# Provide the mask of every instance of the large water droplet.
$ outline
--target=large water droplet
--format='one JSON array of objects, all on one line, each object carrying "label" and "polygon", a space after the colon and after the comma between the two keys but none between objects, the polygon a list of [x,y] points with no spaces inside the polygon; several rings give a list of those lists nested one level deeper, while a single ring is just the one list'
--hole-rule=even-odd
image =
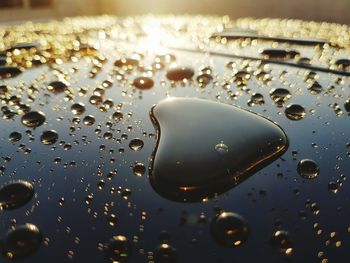
[{"label": "large water droplet", "polygon": [[16,227],[8,232],[3,241],[2,253],[5,257],[9,259],[18,260],[26,258],[35,252],[40,246],[42,242],[42,236],[39,230],[35,225],[27,223],[27,224]]},{"label": "large water droplet", "polygon": [[198,201],[215,194],[224,192],[248,178],[253,173],[281,155],[287,149],[287,138],[282,129],[267,119],[236,107],[219,103],[204,100],[189,98],[174,98],[161,101],[151,110],[151,117],[158,131],[158,143],[153,158],[150,180],[156,191],[167,198],[179,201]]},{"label": "large water droplet", "polygon": [[30,201],[34,194],[34,188],[31,183],[24,181],[17,181],[4,186],[0,189],[0,208],[5,210],[18,208],[26,204]]},{"label": "large water droplet", "polygon": [[248,224],[244,218],[239,215],[235,213],[229,212],[224,212],[214,218],[211,224],[211,232],[214,238],[221,246],[228,247],[235,247],[240,245],[246,241],[249,235],[250,230]]}]

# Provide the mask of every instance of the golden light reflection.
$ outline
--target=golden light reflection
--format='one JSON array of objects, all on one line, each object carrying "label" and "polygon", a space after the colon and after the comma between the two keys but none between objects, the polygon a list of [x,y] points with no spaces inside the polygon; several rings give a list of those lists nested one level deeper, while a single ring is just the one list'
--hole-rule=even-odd
[{"label": "golden light reflection", "polygon": [[153,18],[149,18],[144,24],[142,28],[144,32],[146,35],[145,39],[140,43],[140,50],[143,51],[152,53],[157,54],[165,54],[167,49],[165,48],[166,44],[167,43],[171,42],[172,38],[169,34],[167,34],[164,28],[162,28],[161,24],[161,20]]}]

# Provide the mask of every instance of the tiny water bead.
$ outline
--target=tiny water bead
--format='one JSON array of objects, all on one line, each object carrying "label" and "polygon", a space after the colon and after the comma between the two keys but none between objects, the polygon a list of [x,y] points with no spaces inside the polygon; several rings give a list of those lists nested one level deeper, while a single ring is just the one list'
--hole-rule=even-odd
[{"label": "tiny water bead", "polygon": [[82,103],[75,103],[71,106],[71,110],[74,115],[81,115],[85,112],[86,108],[85,110],[85,105]]},{"label": "tiny water bead", "polygon": [[279,230],[275,232],[271,238],[270,241],[272,248],[278,252],[288,256],[292,254],[294,249],[293,241],[292,240],[288,232],[287,231]]},{"label": "tiny water bead", "polygon": [[19,181],[13,182],[1,187],[0,192],[0,210],[8,210],[17,208],[22,206],[26,204],[30,201],[34,194],[34,188],[32,184],[26,181],[21,181],[20,179]]},{"label": "tiny water bead", "polygon": [[144,143],[141,139],[135,138],[136,139],[132,139],[129,143],[129,148],[136,152],[141,150],[143,148],[144,144]]},{"label": "tiny water bead", "polygon": [[44,131],[41,135],[40,139],[42,143],[42,144],[47,145],[51,145],[57,142],[59,136],[58,136],[57,132],[53,130],[48,130],[50,131]]},{"label": "tiny water bead", "polygon": [[22,124],[28,127],[34,128],[40,126],[44,123],[46,119],[44,113],[35,111],[30,111],[22,116],[21,120]]},{"label": "tiny water bead", "polygon": [[15,142],[21,140],[22,136],[22,134],[18,132],[12,132],[11,134],[10,132],[9,139],[10,141]]},{"label": "tiny water bead", "polygon": [[138,162],[134,165],[133,170],[134,174],[137,176],[143,176],[145,174],[146,170],[146,168],[144,164],[139,162]]},{"label": "tiny water bead", "polygon": [[310,159],[303,159],[298,163],[297,170],[300,176],[307,179],[314,179],[319,175],[320,171],[320,169],[317,163],[314,161]]},{"label": "tiny water bead", "polygon": [[170,244],[166,243],[162,243],[156,248],[154,256],[155,262],[156,263],[173,263],[177,262],[177,253],[176,249],[171,246]]},{"label": "tiny water bead", "polygon": [[252,175],[252,171],[260,169],[282,154],[287,149],[287,137],[281,128],[263,117],[233,106],[215,102],[193,98],[170,98],[160,102],[151,110],[151,118],[158,132],[157,145],[152,161],[150,177],[151,184],[158,193],[167,198],[178,201],[199,201],[210,196],[222,193],[239,184]]},{"label": "tiny water bead", "polygon": [[166,74],[166,76],[169,80],[176,81],[181,81],[185,79],[191,79],[194,75],[194,70],[190,68],[186,67],[175,67],[170,69],[169,69]]},{"label": "tiny water bead", "polygon": [[2,242],[2,253],[7,259],[16,260],[20,260],[24,259],[28,257],[38,250],[41,245],[42,241],[42,236],[39,230],[35,225],[28,223],[18,226],[8,232],[4,238]]},{"label": "tiny water bead", "polygon": [[141,90],[145,90],[150,89],[154,86],[154,82],[151,78],[145,77],[139,77],[135,78],[132,85]]},{"label": "tiny water bead", "polygon": [[298,104],[290,104],[292,105],[288,105],[285,110],[285,114],[288,119],[298,121],[296,120],[300,120],[304,118],[306,114],[305,108],[302,106]]},{"label": "tiny water bead", "polygon": [[236,247],[242,245],[248,238],[250,233],[250,229],[248,224],[245,219],[241,216],[235,213],[231,212],[223,212],[216,216],[213,220],[211,224],[211,233],[214,238],[221,246],[226,247]]},{"label": "tiny water bead", "polygon": [[118,236],[113,236],[112,238],[105,248],[105,254],[109,262],[119,262],[123,263],[128,261],[132,253],[132,245],[130,242],[126,237],[121,235],[116,235]]}]

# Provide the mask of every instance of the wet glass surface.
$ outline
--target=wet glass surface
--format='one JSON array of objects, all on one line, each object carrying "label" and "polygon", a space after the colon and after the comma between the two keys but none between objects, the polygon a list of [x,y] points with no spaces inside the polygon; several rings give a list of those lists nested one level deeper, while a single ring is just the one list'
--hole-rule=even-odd
[{"label": "wet glass surface", "polygon": [[[97,18],[80,18],[36,25],[26,24],[0,30],[4,38],[3,48],[8,68],[1,68],[0,188],[19,180],[26,181],[34,187],[34,195],[19,207],[1,211],[0,236],[3,242],[8,238],[8,231],[17,227],[29,235],[33,249],[25,252],[21,262],[107,262],[113,259],[121,259],[127,262],[163,262],[164,258],[171,262],[256,262],[257,258],[265,262],[321,262],[327,258],[330,262],[343,262],[350,257],[349,183],[346,179],[350,167],[349,158],[350,126],[348,113],[349,79],[343,74],[316,71],[311,69],[199,52],[190,52],[178,49],[182,47],[190,49],[231,53],[260,58],[263,50],[273,49],[298,51],[301,55],[282,57],[283,61],[297,62],[301,57],[307,57],[312,65],[337,70],[346,69],[346,62],[335,61],[349,57],[349,47],[345,37],[337,39],[334,45],[301,45],[260,40],[236,39],[232,41],[208,38],[219,28],[236,26],[260,30],[262,34],[273,27],[279,37],[282,33],[275,20],[263,21],[243,20],[235,22],[222,18],[132,18],[101,17]],[[168,97],[198,98],[240,107],[265,117],[278,124],[288,136],[289,146],[284,154],[256,172],[246,180],[233,188],[196,202],[171,201],[156,192],[149,181],[152,154],[157,144],[157,131],[150,117],[151,107]],[[300,31],[300,37],[326,38],[324,25],[290,23],[287,32]],[[224,222],[217,227],[227,240],[237,242],[236,235],[243,231],[243,241],[231,247],[223,246],[212,229],[217,221]],[[232,147],[225,139],[218,139],[209,149],[216,154],[227,154]],[[299,174],[301,160],[312,160],[316,166],[306,167],[306,174],[317,173],[312,180]],[[16,36],[26,33],[21,43],[35,43],[40,40],[40,45],[23,45],[12,50]],[[341,36],[344,28],[329,24],[327,33]],[[322,88],[309,89],[316,80]],[[224,211],[230,215],[227,221],[217,220],[225,217]],[[32,233],[22,226],[31,224]],[[290,110],[290,105],[300,105],[295,109]],[[185,136],[178,127],[179,136]]]}]

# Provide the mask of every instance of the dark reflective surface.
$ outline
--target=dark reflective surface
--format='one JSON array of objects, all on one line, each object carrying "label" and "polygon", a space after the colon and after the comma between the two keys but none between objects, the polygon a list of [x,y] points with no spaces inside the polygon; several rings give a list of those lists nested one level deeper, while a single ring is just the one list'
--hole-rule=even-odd
[{"label": "dark reflective surface", "polygon": [[[24,256],[21,262],[109,262],[108,246],[116,235],[125,237],[132,248],[127,257],[128,262],[151,262],[166,257],[182,262],[256,262],[256,258],[263,262],[345,262],[350,257],[349,192],[350,186],[347,178],[350,167],[349,78],[341,74],[316,71],[312,69],[223,56],[172,50],[158,44],[169,44],[261,58],[260,51],[267,49],[297,50],[301,55],[289,60],[297,65],[300,58],[314,66],[321,66],[327,69],[347,69],[346,61],[336,63],[336,60],[349,58],[348,26],[276,20],[249,20],[231,21],[227,18],[191,17],[165,17],[160,21],[153,18],[130,18],[100,17],[68,19],[58,22],[12,26],[5,30],[1,29],[7,66],[21,69],[21,75],[2,75],[0,86],[0,186],[19,180],[30,182],[35,193],[23,206],[0,212],[0,236],[3,246],[10,229],[30,223],[37,227],[44,241]],[[275,122],[285,131],[289,140],[289,148],[281,157],[252,174],[249,179],[222,194],[216,194],[199,202],[174,202],[158,194],[150,183],[148,168],[157,142],[156,130],[149,116],[151,108],[167,97],[199,98],[249,110]],[[230,248],[222,247],[212,234],[210,225],[223,211],[241,216],[249,226],[249,236],[241,245]],[[245,30],[251,28],[260,35],[326,38],[332,45],[298,45],[294,42],[275,43],[258,38],[254,41],[240,38],[230,41],[208,38],[221,27],[230,28],[235,26]],[[312,159],[319,166],[319,175],[311,181],[298,174],[298,163],[304,159]],[[210,144],[210,149],[221,158],[235,148],[225,139],[218,138]],[[172,67],[185,67],[194,71],[181,81],[169,80],[166,75]],[[134,79],[141,76],[152,79],[154,85],[145,91],[133,86]],[[66,80],[70,86],[55,94],[47,89],[53,80]],[[53,144],[43,145],[41,135],[46,131],[55,131],[59,137]],[[28,118],[27,125],[21,121],[27,112],[42,112],[46,118]],[[18,38],[21,43],[41,43],[40,48],[34,44],[10,51]],[[299,120],[289,119],[285,112],[289,105],[301,105],[304,110],[295,109],[288,113]],[[193,136],[189,140],[182,131],[191,127],[176,127],[178,134],[190,142],[199,139]],[[316,80],[322,86],[314,92],[309,89]],[[237,123],[229,122],[220,127],[223,131]],[[114,247],[122,251],[130,251],[129,245]],[[272,92],[281,87],[287,91]],[[213,127],[203,127],[208,131]],[[242,150],[242,156],[248,153]]]}]

